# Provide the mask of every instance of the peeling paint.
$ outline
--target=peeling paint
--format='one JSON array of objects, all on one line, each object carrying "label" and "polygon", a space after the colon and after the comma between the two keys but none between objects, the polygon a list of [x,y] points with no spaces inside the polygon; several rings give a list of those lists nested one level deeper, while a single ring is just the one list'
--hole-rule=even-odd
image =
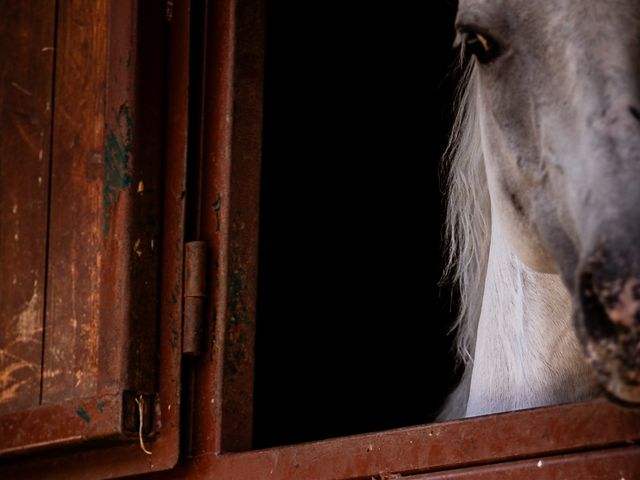
[{"label": "peeling paint", "polygon": [[171,329],[170,343],[172,351],[176,351],[178,346],[179,333],[177,329],[173,327]]},{"label": "peeling paint", "polygon": [[245,310],[242,294],[246,287],[246,272],[244,268],[238,268],[231,273],[229,289],[230,301],[230,309],[234,317],[238,320],[242,321],[245,314],[244,310]]},{"label": "peeling paint", "polygon": [[142,250],[140,249],[141,241],[140,239],[137,239],[133,247],[134,252],[136,253],[138,257],[141,257],[142,253]]},{"label": "peeling paint", "polygon": [[[13,400],[17,395],[21,387],[30,383],[34,373],[40,370],[40,364],[35,364],[26,360],[20,356],[13,353],[4,348],[0,348],[0,404]],[[30,370],[31,374],[25,375],[25,370]]]},{"label": "peeling paint", "polygon": [[216,218],[216,232],[219,232],[220,230],[221,221],[220,217],[220,213],[222,205],[222,198],[220,193],[219,192],[216,194],[216,198],[214,202],[212,203],[211,208],[214,210]]},{"label": "peeling paint", "polygon": [[76,414],[86,423],[90,423],[91,418],[87,411],[82,407],[80,407],[76,410]]},{"label": "peeling paint", "polygon": [[13,317],[14,323],[17,335],[15,339],[19,342],[27,342],[32,340],[41,333],[40,317],[38,287],[38,282],[35,280],[33,293],[29,301],[24,306],[19,314]]},{"label": "peeling paint", "polygon": [[121,191],[131,186],[132,180],[130,169],[130,159],[133,148],[132,139],[132,120],[128,106],[125,102],[121,107],[119,111],[115,116],[115,125],[107,130],[105,142],[103,199],[104,229],[105,233],[109,230],[112,211],[117,201]]},{"label": "peeling paint", "polygon": [[18,391],[23,385],[27,384],[29,380],[26,379],[18,381],[12,383],[8,386],[3,386],[0,392],[0,403],[4,403],[16,397]]},{"label": "peeling paint", "polygon": [[53,369],[48,369],[44,371],[42,375],[44,379],[50,379],[55,377],[61,374],[63,370],[58,369],[52,370]]},{"label": "peeling paint", "polygon": [[244,292],[246,288],[247,276],[246,270],[241,267],[231,272],[229,283],[229,323],[227,333],[227,347],[230,351],[230,361],[225,362],[225,374],[233,376],[237,373],[238,366],[243,364],[248,356],[247,347],[247,339],[243,329],[249,323],[247,308],[244,301]]}]

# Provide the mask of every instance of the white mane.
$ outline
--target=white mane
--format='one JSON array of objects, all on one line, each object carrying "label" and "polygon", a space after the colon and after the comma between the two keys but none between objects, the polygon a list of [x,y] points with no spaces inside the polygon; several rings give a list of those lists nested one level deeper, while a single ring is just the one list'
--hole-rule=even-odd
[{"label": "white mane", "polygon": [[474,63],[470,62],[463,72],[459,87],[453,128],[444,157],[447,180],[447,203],[445,236],[448,253],[444,277],[457,285],[459,296],[459,312],[452,329],[456,334],[457,357],[465,370],[461,381],[440,415],[441,420],[464,416],[471,379],[472,366],[478,323],[483,300],[484,284],[488,260],[491,234],[491,208],[482,148],[476,102],[477,80]]},{"label": "white mane", "polygon": [[449,253],[445,273],[446,278],[457,283],[460,297],[460,308],[458,317],[453,327],[457,336],[457,349],[459,358],[466,366],[472,362],[478,320],[483,299],[484,283],[489,251],[491,230],[491,210],[475,100],[476,96],[477,82],[474,65],[472,62],[464,72],[459,91],[457,111],[449,144],[445,153],[445,161],[448,169],[447,192],[446,241]]},{"label": "white mane", "polygon": [[[477,98],[478,81],[473,63],[464,72],[458,99],[458,108],[449,145],[445,155],[448,167],[446,237],[449,254],[445,276],[457,284],[460,297],[459,313],[453,328],[456,332],[458,358],[464,369],[462,379],[439,415],[439,420],[580,400],[593,397],[597,390],[592,373],[585,362],[571,326],[570,313],[570,298],[558,275],[534,272],[520,262],[501,232],[499,200],[493,215],[487,175],[492,171],[486,166],[482,145]],[[492,251],[492,231],[496,243]]]}]

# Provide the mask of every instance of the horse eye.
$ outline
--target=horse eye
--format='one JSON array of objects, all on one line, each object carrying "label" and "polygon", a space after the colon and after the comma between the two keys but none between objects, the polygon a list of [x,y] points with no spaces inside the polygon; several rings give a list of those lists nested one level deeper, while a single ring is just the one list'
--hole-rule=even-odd
[{"label": "horse eye", "polygon": [[485,34],[474,31],[463,31],[462,34],[465,51],[476,57],[479,63],[485,64],[489,63],[498,57],[501,53],[498,43],[489,36]]}]

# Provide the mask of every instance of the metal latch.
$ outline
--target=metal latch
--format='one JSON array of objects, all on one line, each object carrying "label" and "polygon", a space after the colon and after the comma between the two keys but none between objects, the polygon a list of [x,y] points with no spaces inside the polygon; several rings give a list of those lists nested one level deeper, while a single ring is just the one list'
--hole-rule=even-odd
[{"label": "metal latch", "polygon": [[189,355],[197,355],[201,354],[204,325],[206,286],[206,272],[207,246],[205,241],[193,241],[185,244],[185,269],[184,292],[184,314],[182,344],[182,353]]}]

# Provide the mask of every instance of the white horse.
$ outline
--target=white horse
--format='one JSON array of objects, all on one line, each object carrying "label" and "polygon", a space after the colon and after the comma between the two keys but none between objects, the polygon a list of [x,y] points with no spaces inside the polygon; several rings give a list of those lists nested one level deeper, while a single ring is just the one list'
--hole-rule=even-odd
[{"label": "white horse", "polygon": [[459,354],[466,367],[460,384],[450,397],[440,417],[446,419],[590,399],[605,391],[624,402],[640,402],[640,0],[460,0],[456,26],[466,69],[459,111],[447,156],[450,162],[447,234],[451,250],[450,273],[457,280],[461,295],[461,310],[457,325]]}]

